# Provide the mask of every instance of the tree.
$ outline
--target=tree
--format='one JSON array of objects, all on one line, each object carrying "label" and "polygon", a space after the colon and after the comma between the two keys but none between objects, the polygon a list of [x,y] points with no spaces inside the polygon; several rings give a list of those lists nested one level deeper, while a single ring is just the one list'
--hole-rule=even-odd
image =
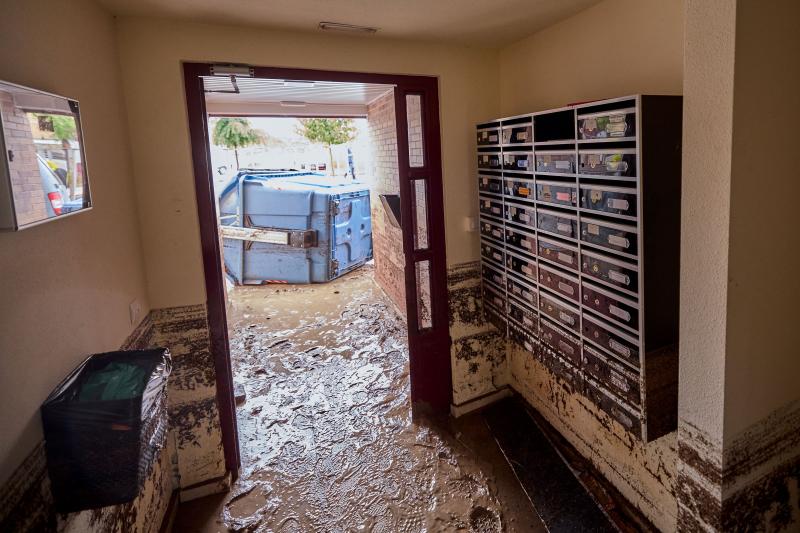
[{"label": "tree", "polygon": [[299,119],[301,125],[298,132],[312,142],[323,144],[328,151],[329,157],[329,173],[333,176],[333,159],[332,146],[344,144],[354,139],[356,135],[356,129],[351,119],[311,118],[306,119]]},{"label": "tree", "polygon": [[253,145],[266,143],[267,137],[265,133],[261,130],[253,128],[247,119],[243,118],[219,118],[215,124],[212,136],[212,141],[216,145],[225,147],[234,151],[237,170],[240,167],[238,155],[238,150],[245,147]]},{"label": "tree", "polygon": [[54,135],[62,144],[62,148],[65,154],[66,172],[65,184],[67,188],[70,198],[73,198],[76,184],[74,182],[75,178],[71,166],[70,153],[72,148],[71,141],[77,139],[77,131],[75,118],[71,115],[51,115]]}]

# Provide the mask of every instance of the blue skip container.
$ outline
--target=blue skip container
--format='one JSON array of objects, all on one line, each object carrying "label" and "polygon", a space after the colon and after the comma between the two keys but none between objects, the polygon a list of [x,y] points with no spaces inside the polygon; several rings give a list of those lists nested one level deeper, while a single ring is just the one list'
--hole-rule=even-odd
[{"label": "blue skip container", "polygon": [[330,281],[362,265],[372,258],[372,238],[369,189],[363,183],[308,172],[265,170],[244,170],[237,174],[218,196],[225,271],[236,285],[258,285],[268,283],[320,283]]}]

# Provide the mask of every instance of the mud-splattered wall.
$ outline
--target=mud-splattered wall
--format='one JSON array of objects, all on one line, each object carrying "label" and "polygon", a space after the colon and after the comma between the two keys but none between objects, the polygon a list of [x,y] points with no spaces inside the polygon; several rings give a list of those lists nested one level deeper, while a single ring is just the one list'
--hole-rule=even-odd
[{"label": "mud-splattered wall", "polygon": [[484,321],[481,304],[480,283],[480,262],[471,262],[449,266],[448,271],[448,283],[450,334],[452,339],[451,355],[453,390],[453,403],[457,406],[497,391],[507,386],[508,382],[505,341],[493,326]]},{"label": "mud-splattered wall", "polygon": [[680,460],[677,483],[679,503],[678,528],[684,531],[696,531],[706,529],[721,531],[796,531],[800,522],[800,400],[789,403],[740,433],[723,446],[703,430],[682,420],[678,432],[678,445]]},{"label": "mud-splattered wall", "polygon": [[136,532],[149,533],[158,531],[173,492],[207,482],[214,487],[205,493],[225,487],[215,481],[226,475],[216,397],[215,373],[210,353],[205,305],[153,310],[124,343],[121,349],[137,349],[159,346],[170,348],[173,359],[173,369],[167,388],[169,431],[140,495],[131,503],[62,516],[55,514],[47,474],[43,443],[37,446],[0,489],[0,531],[55,531],[68,533],[101,532]]},{"label": "mud-splattered wall", "polygon": [[675,431],[646,445],[632,436],[612,418],[598,409],[582,395],[573,391],[572,385],[554,374],[528,352],[509,343],[508,356],[512,387],[518,392],[541,414],[631,502],[637,506],[659,529],[666,531],[675,530],[677,507],[675,488],[677,457]]}]

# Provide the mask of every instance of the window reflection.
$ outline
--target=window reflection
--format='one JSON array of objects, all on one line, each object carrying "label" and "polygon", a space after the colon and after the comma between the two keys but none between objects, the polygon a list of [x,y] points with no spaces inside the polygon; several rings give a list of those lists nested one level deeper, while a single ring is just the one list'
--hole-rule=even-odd
[{"label": "window reflection", "polygon": [[11,225],[21,227],[77,211],[91,206],[81,135],[77,102],[18,86],[0,82],[0,119],[2,127],[6,166],[3,178],[8,180],[13,201],[13,215],[15,219]]}]

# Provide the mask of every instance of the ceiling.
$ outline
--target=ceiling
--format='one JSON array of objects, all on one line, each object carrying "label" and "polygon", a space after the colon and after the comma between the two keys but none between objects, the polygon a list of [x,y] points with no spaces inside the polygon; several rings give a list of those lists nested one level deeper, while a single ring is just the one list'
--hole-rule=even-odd
[{"label": "ceiling", "polygon": [[392,90],[393,85],[340,82],[307,82],[273,79],[236,78],[235,83],[239,92],[228,92],[235,90],[231,78],[222,76],[203,76],[207,109],[212,114],[305,115],[326,116],[364,116],[368,105],[381,96]]},{"label": "ceiling", "polygon": [[441,41],[495,48],[511,43],[555,23],[599,2],[599,0],[97,0],[114,14],[164,17],[206,22],[232,24],[294,30],[318,31],[317,24],[323,20],[379,28],[378,37]]}]

